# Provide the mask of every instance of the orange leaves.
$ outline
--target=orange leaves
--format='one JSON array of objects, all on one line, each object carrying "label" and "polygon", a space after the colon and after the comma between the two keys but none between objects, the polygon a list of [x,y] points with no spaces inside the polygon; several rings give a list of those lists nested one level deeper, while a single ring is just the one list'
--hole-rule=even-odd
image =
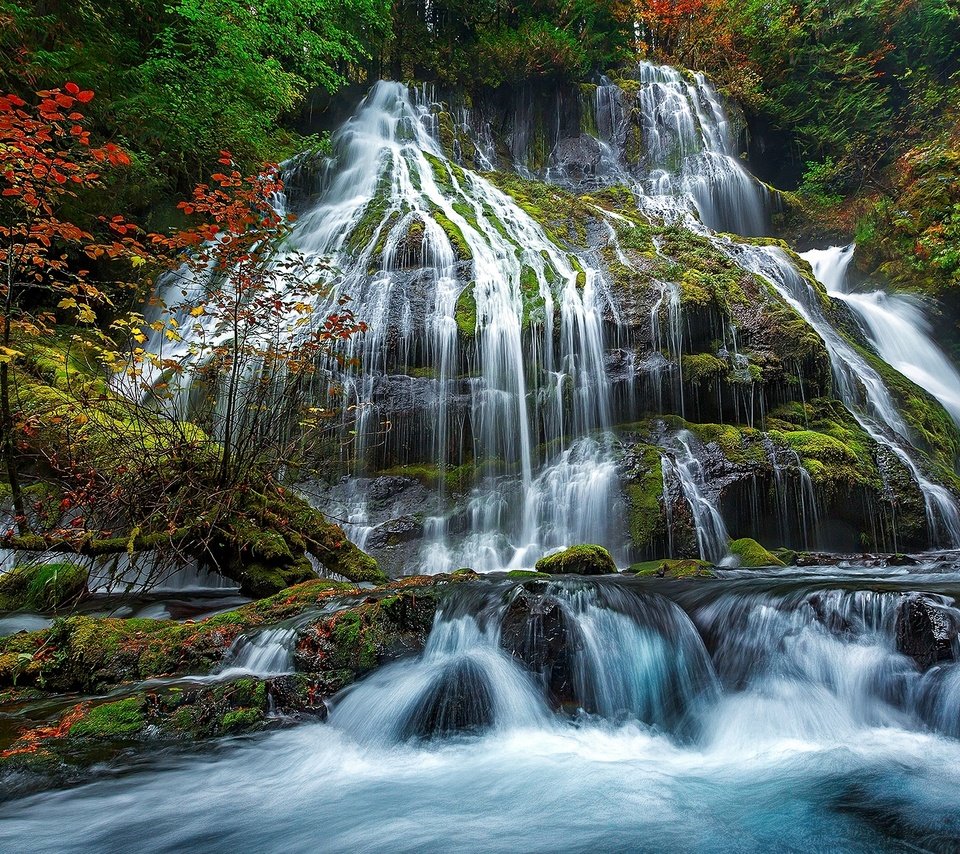
[{"label": "orange leaves", "polygon": [[13,745],[0,753],[0,758],[6,758],[14,755],[35,753],[42,748],[44,742],[53,739],[65,738],[74,724],[85,715],[87,708],[87,703],[80,703],[67,712],[56,724],[38,726],[24,731]]}]

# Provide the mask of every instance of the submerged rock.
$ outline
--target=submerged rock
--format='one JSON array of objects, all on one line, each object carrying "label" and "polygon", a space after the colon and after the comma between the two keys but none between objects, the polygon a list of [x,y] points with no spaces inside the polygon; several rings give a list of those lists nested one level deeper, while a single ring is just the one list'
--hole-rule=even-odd
[{"label": "submerged rock", "polygon": [[618,568],[609,552],[602,546],[591,544],[570,547],[561,552],[541,558],[535,565],[536,571],[551,574],[564,574],[597,575],[616,573]]},{"label": "submerged rock", "polygon": [[433,683],[414,714],[408,719],[401,733],[402,738],[426,738],[459,732],[483,729],[493,724],[494,720],[492,693],[485,674],[477,664],[469,659],[462,659],[454,662]]},{"label": "submerged rock", "polygon": [[905,600],[898,609],[896,623],[896,639],[898,651],[914,659],[921,669],[926,669],[939,662],[955,660],[955,648],[960,628],[951,613],[927,596],[915,595]]}]

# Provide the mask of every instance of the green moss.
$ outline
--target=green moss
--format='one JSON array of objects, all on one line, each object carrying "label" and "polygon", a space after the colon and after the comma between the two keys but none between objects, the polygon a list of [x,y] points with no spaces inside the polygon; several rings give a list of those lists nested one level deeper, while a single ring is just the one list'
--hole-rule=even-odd
[{"label": "green moss", "polygon": [[663,517],[662,495],[663,491],[663,477],[660,451],[655,447],[647,445],[642,448],[642,455],[637,467],[631,473],[631,479],[626,488],[628,503],[628,517],[630,538],[634,547],[641,550],[647,548],[662,527]]},{"label": "green moss", "polygon": [[84,737],[102,739],[129,737],[135,735],[144,727],[146,722],[143,712],[143,700],[135,697],[93,707],[86,716],[73,725],[70,730],[70,737]]},{"label": "green moss", "polygon": [[511,570],[506,573],[506,578],[513,580],[543,579],[551,577],[548,573],[534,571],[532,570]]},{"label": "green moss", "polygon": [[51,563],[53,564],[23,565],[0,577],[0,610],[13,610],[26,609],[44,612],[56,611],[71,607],[87,594],[88,570],[84,567],[70,563]]},{"label": "green moss", "polygon": [[714,382],[727,376],[728,366],[726,362],[712,354],[705,353],[686,355],[681,356],[681,371],[684,382],[692,383],[699,385]]},{"label": "green moss", "polygon": [[472,338],[476,336],[478,320],[476,300],[474,294],[474,283],[470,282],[463,290],[458,298],[455,308],[455,318],[460,334],[467,338]]},{"label": "green moss", "polygon": [[390,209],[390,199],[391,177],[389,170],[384,170],[379,179],[373,195],[353,227],[345,242],[346,249],[354,253],[360,253],[370,245],[387,217]]},{"label": "green moss", "polygon": [[781,560],[754,540],[750,538],[740,538],[730,542],[728,549],[731,555],[738,559],[740,567],[747,568],[770,567],[781,567],[785,565]]},{"label": "green moss", "polygon": [[392,476],[409,477],[417,480],[429,487],[436,488],[442,480],[448,489],[457,490],[463,489],[474,481],[475,471],[473,464],[464,464],[460,466],[448,466],[441,468],[437,463],[410,463],[379,470],[379,474]]},{"label": "green moss", "polygon": [[459,226],[450,219],[438,209],[434,209],[431,213],[432,218],[444,231],[458,260],[465,261],[469,261],[473,259],[473,254]]},{"label": "green moss", "polygon": [[615,573],[617,569],[612,557],[608,551],[601,546],[593,544],[585,544],[568,548],[558,553],[544,557],[537,561],[535,568],[538,572],[550,574],[569,574],[592,575]]},{"label": "green moss", "polygon": [[241,708],[228,712],[223,715],[221,722],[221,729],[227,733],[237,733],[249,731],[258,727],[262,721],[263,715],[262,710],[251,708]]},{"label": "green moss", "polygon": [[540,291],[540,283],[536,272],[532,267],[525,265],[521,269],[520,282],[520,294],[523,305],[521,322],[524,329],[528,328],[531,324],[542,325],[546,318],[544,301]]},{"label": "green moss", "polygon": [[629,567],[628,571],[642,577],[663,577],[675,579],[690,578],[713,578],[717,576],[710,570],[712,565],[705,561],[693,559],[659,559],[633,564]]}]

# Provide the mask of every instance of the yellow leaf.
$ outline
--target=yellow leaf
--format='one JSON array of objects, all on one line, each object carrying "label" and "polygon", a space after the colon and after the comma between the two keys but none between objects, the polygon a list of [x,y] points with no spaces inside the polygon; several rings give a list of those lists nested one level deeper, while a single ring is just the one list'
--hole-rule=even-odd
[{"label": "yellow leaf", "polygon": [[63,298],[58,304],[58,308],[64,309],[67,308],[77,308],[77,301],[72,298]]},{"label": "yellow leaf", "polygon": [[202,305],[194,307],[190,312],[191,317],[197,317],[202,316],[205,312],[205,306]]}]

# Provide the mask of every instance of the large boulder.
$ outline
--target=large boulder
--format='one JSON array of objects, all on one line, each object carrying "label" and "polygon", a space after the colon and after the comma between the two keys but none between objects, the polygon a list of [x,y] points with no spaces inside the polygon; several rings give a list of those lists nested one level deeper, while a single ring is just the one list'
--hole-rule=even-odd
[{"label": "large boulder", "polygon": [[603,575],[617,572],[616,564],[608,551],[601,546],[593,544],[585,544],[571,547],[557,553],[541,558],[536,564],[536,571],[551,574]]},{"label": "large boulder", "polygon": [[898,608],[895,631],[898,651],[914,659],[921,669],[926,669],[939,662],[955,660],[954,648],[960,629],[955,613],[931,598],[923,595],[915,595],[906,599]]}]

